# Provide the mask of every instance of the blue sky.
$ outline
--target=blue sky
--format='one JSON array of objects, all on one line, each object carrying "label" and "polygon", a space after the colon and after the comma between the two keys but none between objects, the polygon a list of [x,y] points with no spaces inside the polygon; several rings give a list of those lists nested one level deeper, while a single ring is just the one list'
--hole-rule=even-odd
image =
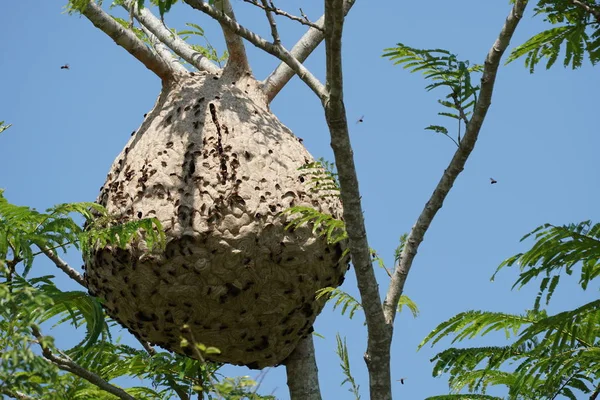
[{"label": "blue sky", "polygon": [[[600,141],[597,120],[598,103],[594,98],[600,86],[600,75],[588,63],[574,72],[558,65],[548,72],[541,66],[532,76],[519,60],[500,69],[492,103],[476,149],[425,237],[404,291],[418,304],[422,314],[415,320],[407,312],[397,319],[393,348],[393,379],[406,378],[404,385],[394,384],[394,398],[419,399],[448,391],[445,377],[433,378],[430,359],[449,342],[416,352],[417,345],[437,324],[459,312],[474,309],[520,312],[533,303],[536,286],[510,292],[517,271],[504,270],[492,284],[489,278],[502,260],[526,248],[532,242],[518,243],[522,235],[543,223],[562,224],[590,219],[598,221],[597,200],[600,194],[600,175],[597,158]],[[83,17],[62,15],[62,2],[23,0],[6,3],[0,31],[0,74],[3,78],[0,100],[0,118],[14,125],[0,136],[0,186],[10,202],[44,209],[60,202],[94,201],[112,162],[159,95],[160,80]],[[414,2],[385,1],[377,2],[357,1],[343,30],[345,97],[370,243],[391,266],[399,236],[411,228],[454,152],[453,142],[422,128],[449,122],[438,116],[440,92],[424,92],[425,81],[382,58],[383,50],[400,42],[414,47],[445,48],[474,63],[482,63],[510,8],[506,0],[483,1],[469,0]],[[323,398],[352,398],[340,384],[343,378],[335,352],[335,332],[347,336],[352,368],[364,398],[368,398],[368,379],[362,356],[366,347],[366,332],[361,314],[350,321],[327,308],[318,319],[314,329],[326,339],[315,338]],[[271,110],[302,139],[312,155],[332,160],[327,129],[319,100],[296,78],[275,99]],[[214,47],[224,49],[217,24],[185,5],[177,5],[165,19],[170,26],[183,30],[185,21],[201,24]],[[597,284],[582,295],[572,281],[561,286],[549,310],[553,312],[571,308],[597,296]],[[263,13],[238,0],[233,2],[239,21],[268,39],[269,29]],[[260,391],[288,399],[283,367],[270,369]],[[248,44],[248,52],[255,75],[262,80],[279,62]],[[516,46],[545,27],[540,19],[532,16],[531,5],[511,44]],[[290,48],[306,29],[281,20],[280,27],[285,45]],[[318,78],[324,79],[324,50],[321,46],[305,64]],[[296,0],[289,0],[285,8],[293,12],[301,6],[308,16],[317,20],[323,7]],[[230,366],[224,374],[258,376],[258,372]],[[357,296],[353,271],[349,271],[343,289]],[[61,329],[58,343],[67,346],[75,339]],[[387,275],[380,269],[377,273],[382,293],[387,289]],[[51,263],[39,262],[37,273],[54,273]],[[75,266],[82,265],[77,253],[65,256]],[[63,288],[76,288],[65,279],[58,279]],[[363,124],[353,124],[363,114]],[[58,68],[68,62],[71,70]],[[489,177],[499,182],[490,186]]]}]

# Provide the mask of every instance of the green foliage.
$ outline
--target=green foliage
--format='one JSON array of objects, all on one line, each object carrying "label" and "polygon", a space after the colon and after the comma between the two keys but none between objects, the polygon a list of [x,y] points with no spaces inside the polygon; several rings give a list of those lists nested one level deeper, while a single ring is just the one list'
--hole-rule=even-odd
[{"label": "green foliage", "polygon": [[193,23],[186,23],[187,26],[191,28],[191,29],[180,31],[178,32],[174,31],[174,33],[182,37],[183,40],[188,41],[191,35],[196,36],[203,38],[205,42],[205,46],[193,44],[191,46],[194,50],[202,54],[206,58],[215,62],[221,67],[223,67],[223,62],[227,60],[229,56],[227,51],[224,51],[220,57],[216,48],[214,48],[206,36],[205,37],[204,29],[198,25]]},{"label": "green foliage", "polygon": [[[564,51],[563,65],[575,69],[581,66],[586,52],[590,61],[594,66],[600,59],[600,21],[597,16],[600,15],[600,4],[592,0],[581,0],[579,5],[572,1],[556,0],[540,0],[534,10],[536,15],[544,15],[544,21],[556,26],[546,30],[534,36],[513,50],[507,61],[507,64],[525,55],[525,64],[533,74],[536,65],[544,59],[547,59],[546,68],[548,69],[554,65],[560,55]],[[596,16],[586,10],[582,5],[587,5],[595,12]]]},{"label": "green foliage", "polygon": [[127,29],[131,29],[136,36],[137,37],[147,45],[151,47],[151,43],[148,37],[144,31],[140,28],[133,26],[133,20],[128,21],[119,17],[111,16],[112,18],[122,26]]},{"label": "green foliage", "polygon": [[347,347],[346,343],[346,339],[342,340],[339,334],[336,334],[336,340],[337,344],[336,353],[341,361],[340,365],[346,378],[342,381],[341,386],[342,386],[346,383],[350,383],[350,388],[349,390],[353,395],[356,400],[360,400],[360,392],[359,394],[360,385],[357,384],[351,373]]},{"label": "green foliage", "polygon": [[530,250],[524,253],[520,253],[504,261],[498,268],[496,272],[505,267],[511,267],[516,264],[520,265],[521,272],[513,287],[522,287],[535,278],[542,276],[539,293],[536,299],[535,308],[539,308],[541,298],[546,291],[546,304],[548,304],[559,282],[561,273],[572,275],[576,267],[581,269],[579,283],[582,289],[586,290],[590,281],[600,276],[600,224],[593,224],[589,221],[585,221],[578,224],[573,224],[565,226],[554,226],[550,224],[542,225],[523,237],[522,241],[534,235],[536,242]]},{"label": "green foliage", "polygon": [[5,121],[0,121],[0,133],[1,133],[8,129],[13,125],[11,124],[5,124]]},{"label": "green foliage", "polygon": [[448,136],[458,147],[460,145],[462,124],[468,125],[470,116],[477,101],[477,97],[480,87],[472,84],[473,80],[471,74],[483,72],[483,65],[470,65],[469,61],[459,61],[456,55],[442,49],[417,49],[398,43],[396,47],[384,49],[383,57],[387,57],[397,65],[401,65],[412,73],[421,72],[431,83],[425,87],[429,91],[438,88],[445,88],[449,94],[437,101],[448,110],[437,114],[458,120],[458,132],[456,140],[448,134],[448,129],[439,125],[431,125],[424,129]]},{"label": "green foliage", "polygon": [[[157,220],[152,219],[124,222],[110,216],[102,206],[94,203],[72,203],[55,206],[43,213],[27,207],[13,205],[6,200],[0,190],[0,393],[11,395],[17,392],[43,400],[112,400],[116,398],[84,379],[63,371],[42,356],[38,341],[32,334],[32,328],[48,330],[60,325],[65,329],[67,324],[74,328],[85,327],[85,332],[81,341],[69,349],[61,350],[55,347],[53,336],[43,336],[41,343],[57,356],[66,358],[110,383],[119,378],[139,378],[152,385],[129,388],[125,390],[137,399],[173,399],[182,392],[190,396],[196,392],[200,397],[257,400],[274,398],[256,394],[257,384],[248,378],[228,379],[218,383],[216,376],[221,364],[201,362],[166,352],[152,354],[112,341],[111,328],[117,324],[106,316],[98,300],[82,291],[63,291],[54,283],[54,276],[29,277],[38,256],[44,253],[35,249],[80,249],[85,256],[95,246],[123,247],[134,241],[141,241],[150,252],[164,245],[164,234]],[[201,351],[208,353],[216,349],[199,346]]]},{"label": "green foliage", "polygon": [[[334,311],[338,306],[342,308],[340,313],[344,316],[347,311],[350,319],[354,317],[355,312],[362,309],[362,306],[359,301],[347,293],[338,288],[327,287],[319,290],[316,293],[316,299],[325,298],[329,301],[334,300],[333,307]],[[420,314],[417,305],[408,296],[402,295],[398,303],[397,311],[401,312],[404,306],[408,307],[412,314],[415,318]]]},{"label": "green foliage", "polygon": [[[600,258],[599,225],[587,221],[579,224],[558,227],[547,224],[538,228],[522,239],[535,235],[536,241],[530,250],[510,258],[501,264],[500,268],[520,263],[521,273],[515,285],[521,287],[540,275],[544,275],[534,308],[521,315],[481,311],[470,311],[461,313],[437,326],[424,340],[419,347],[429,343],[433,345],[445,338],[453,337],[452,343],[486,335],[492,332],[504,332],[509,344],[504,346],[467,348],[450,348],[434,356],[434,375],[449,373],[451,391],[455,394],[464,389],[484,395],[489,386],[499,385],[508,388],[508,399],[553,399],[560,395],[570,399],[593,392],[600,385],[600,300],[592,301],[577,308],[549,316],[545,311],[540,309],[540,297],[547,291],[546,305],[556,288],[560,273],[572,274],[575,267],[580,265],[582,270],[579,283],[583,290],[587,289],[590,281],[598,276],[598,262]],[[439,396],[430,398],[449,399],[454,397]]]},{"label": "green foliage", "polygon": [[[124,248],[129,243],[135,240],[144,241],[149,250],[160,248],[164,247],[165,237],[159,221],[155,218],[149,218],[121,223],[114,217],[109,215],[104,207],[96,203],[86,202],[61,204],[51,208],[44,213],[39,212],[29,207],[14,205],[8,202],[0,189],[0,259],[5,260],[11,269],[22,261],[24,265],[23,277],[27,275],[32,265],[34,256],[41,253],[41,249],[60,250],[66,251],[68,246],[72,245],[77,249],[82,251],[84,258],[88,257],[94,246],[113,246]],[[85,224],[82,228],[70,215],[77,214],[85,220]]]},{"label": "green foliage", "polygon": [[338,175],[334,163],[328,161],[323,158],[319,158],[316,162],[308,163],[299,168],[300,171],[306,171],[306,173],[309,177],[308,184],[310,184],[309,190],[314,193],[319,193],[324,197],[332,196],[339,197],[340,187],[338,179]]}]

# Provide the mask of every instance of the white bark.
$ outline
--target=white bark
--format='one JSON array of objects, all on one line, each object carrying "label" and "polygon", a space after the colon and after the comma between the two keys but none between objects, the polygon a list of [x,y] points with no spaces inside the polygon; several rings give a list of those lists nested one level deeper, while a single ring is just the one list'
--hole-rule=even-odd
[{"label": "white bark", "polygon": [[320,391],[314,345],[312,335],[310,335],[302,340],[284,363],[286,367],[287,383],[290,393],[291,400],[321,400],[321,395]]},{"label": "white bark", "polygon": [[[155,17],[149,9],[145,7],[141,9],[136,8],[133,13],[136,19],[142,25],[158,38],[164,44],[170,48],[173,52],[199,70],[203,70],[215,74],[219,72],[220,68],[218,67],[201,53],[193,49],[191,46],[178,36],[172,33],[159,19]],[[137,2],[134,0],[129,0],[122,6],[126,9],[131,12],[131,4]]]},{"label": "white bark", "polygon": [[86,7],[81,13],[91,21],[94,25],[113,39],[118,45],[122,47],[163,80],[163,81],[171,79],[173,75],[173,71],[170,65],[158,56],[142,41],[131,31],[125,28],[116,21],[108,14],[101,9],[94,1],[90,0]]},{"label": "white bark", "polygon": [[[237,79],[247,73],[251,73],[251,69],[247,57],[242,37],[236,34],[229,26],[229,25],[219,21],[224,35],[229,55],[226,65],[224,69],[224,74],[226,74],[234,79]],[[236,20],[232,6],[229,0],[216,0],[214,7],[222,13],[226,15],[231,20],[235,22]]]},{"label": "white bark", "polygon": [[145,26],[141,25],[141,28],[148,38],[154,49],[157,54],[166,62],[170,64],[173,70],[179,73],[184,73],[189,72],[179,61],[167,47],[153,34],[148,30]]}]

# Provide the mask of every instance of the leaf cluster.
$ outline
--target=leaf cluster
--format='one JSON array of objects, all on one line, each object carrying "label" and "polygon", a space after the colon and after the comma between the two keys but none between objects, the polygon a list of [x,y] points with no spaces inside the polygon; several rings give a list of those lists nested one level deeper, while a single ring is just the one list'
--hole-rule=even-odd
[{"label": "leaf cluster", "polygon": [[[531,249],[506,260],[499,268],[519,263],[521,267],[521,273],[515,285],[521,287],[541,275],[540,291],[535,301],[534,308],[521,315],[484,311],[470,311],[461,313],[438,325],[423,341],[419,347],[429,343],[433,345],[448,337],[453,337],[452,343],[484,336],[494,332],[503,332],[509,344],[502,346],[450,348],[439,353],[433,358],[435,376],[444,373],[449,374],[450,385],[453,395],[464,389],[484,396],[489,386],[505,386],[508,390],[508,399],[553,399],[560,395],[573,400],[594,392],[600,386],[600,300],[592,301],[577,308],[549,316],[540,306],[541,295],[546,292],[546,305],[555,291],[561,272],[571,275],[576,267],[581,267],[580,284],[583,290],[587,289],[590,281],[598,276],[598,261],[600,257],[600,227],[588,221],[582,223],[559,227],[546,224],[529,233],[523,239],[535,235],[536,241]],[[461,398],[438,396],[434,399]]]},{"label": "leaf cluster", "polygon": [[472,73],[479,73],[483,72],[483,66],[478,64],[471,66],[469,61],[460,61],[455,54],[443,49],[418,49],[399,43],[395,47],[385,49],[384,57],[388,57],[396,65],[400,65],[412,73],[421,72],[431,83],[426,86],[426,90],[430,91],[437,88],[444,88],[448,94],[437,102],[448,109],[437,114],[457,120],[458,126],[457,140],[450,136],[446,127],[438,125],[431,125],[424,129],[440,133],[450,138],[458,146],[460,145],[462,124],[467,125],[471,114],[477,101],[477,97],[480,87],[473,84]]},{"label": "leaf cluster", "polygon": [[[48,361],[40,352],[40,346],[109,382],[119,378],[139,378],[151,385],[132,387],[125,390],[136,399],[171,399],[176,396],[185,400],[196,392],[201,398],[260,399],[273,398],[256,394],[257,384],[246,377],[218,382],[216,376],[221,364],[204,363],[166,352],[150,353],[114,341],[112,331],[119,326],[105,314],[99,300],[82,291],[63,291],[56,285],[54,276],[29,277],[38,256],[46,253],[41,250],[73,249],[88,253],[96,246],[124,247],[135,241],[140,241],[149,251],[164,246],[164,234],[157,220],[152,219],[123,222],[109,215],[103,207],[94,203],[72,203],[55,206],[43,213],[31,208],[10,204],[0,190],[0,393],[13,397],[22,394],[40,399],[56,400],[89,399],[114,399],[115,397],[90,382],[71,373],[65,373],[58,365]],[[52,336],[37,337],[32,330],[49,329],[57,326],[66,329],[86,328],[82,340],[69,349],[61,350],[56,347]]]},{"label": "leaf cluster", "polygon": [[[532,74],[538,64],[546,58],[546,70],[554,65],[560,55],[564,52],[563,66],[575,69],[581,66],[586,53],[590,61],[594,66],[600,59],[600,4],[593,0],[580,0],[576,1],[560,0],[540,0],[534,9],[535,15],[543,15],[544,21],[554,26],[532,37],[524,43],[513,50],[507,61],[507,64],[525,55],[525,64]],[[592,12],[586,11],[586,5]]]}]

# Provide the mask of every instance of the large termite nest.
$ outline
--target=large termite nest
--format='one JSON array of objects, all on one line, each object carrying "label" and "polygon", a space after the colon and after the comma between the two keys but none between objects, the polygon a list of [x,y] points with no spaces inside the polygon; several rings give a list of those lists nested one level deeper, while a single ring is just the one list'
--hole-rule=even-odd
[{"label": "large termite nest", "polygon": [[323,307],[323,300],[314,300],[317,289],[342,284],[348,261],[341,258],[345,243],[331,244],[312,232],[312,226],[302,226],[295,230],[284,229],[290,217],[280,213],[293,205],[307,205],[341,218],[341,205],[337,197],[311,192],[307,172],[298,168],[314,161],[299,139],[271,113],[256,81],[249,75],[235,82],[207,73],[192,73],[165,86],[155,106],[113,164],[98,200],[123,221],[156,216],[165,229],[167,240],[165,251],[148,252],[142,243],[133,242],[125,250],[108,247],[96,249],[86,268],[86,277],[90,293],[103,299],[107,312],[141,339],[175,352],[198,359],[198,353],[189,346],[181,348],[181,338],[219,348],[222,354],[205,356],[210,360],[259,368],[279,364],[291,353],[301,338],[310,334],[316,317]]}]

